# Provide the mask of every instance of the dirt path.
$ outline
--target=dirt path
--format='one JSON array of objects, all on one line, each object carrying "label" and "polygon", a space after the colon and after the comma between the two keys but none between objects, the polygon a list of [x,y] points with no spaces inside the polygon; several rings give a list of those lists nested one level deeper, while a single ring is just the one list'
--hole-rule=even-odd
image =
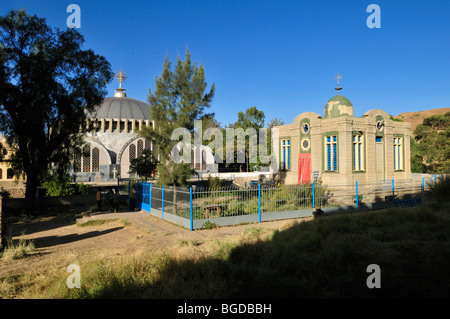
[{"label": "dirt path", "polygon": [[[252,227],[260,227],[272,229],[280,229],[292,223],[292,220],[286,220],[251,224],[217,228],[209,230],[200,230],[192,231],[159,219],[142,211],[141,212],[106,213],[86,218],[78,219],[60,216],[43,218],[26,223],[19,223],[13,224],[12,234],[14,240],[23,239],[32,240],[37,250],[25,259],[9,260],[0,259],[0,278],[21,274],[28,269],[35,269],[49,266],[53,264],[64,264],[84,257],[93,255],[103,258],[113,258],[119,256],[151,251],[158,252],[170,252],[177,247],[178,240],[201,242],[214,238],[227,240],[233,237],[241,236],[245,229]],[[109,221],[101,225],[81,227],[76,223],[81,223],[95,219],[105,219]]]}]

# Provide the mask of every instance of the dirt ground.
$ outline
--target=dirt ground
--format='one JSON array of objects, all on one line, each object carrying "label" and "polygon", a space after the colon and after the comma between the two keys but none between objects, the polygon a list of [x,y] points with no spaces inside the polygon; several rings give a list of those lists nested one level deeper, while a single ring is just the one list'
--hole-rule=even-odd
[{"label": "dirt ground", "polygon": [[[178,248],[180,240],[195,242],[199,243],[214,238],[221,240],[232,240],[240,237],[247,228],[282,229],[296,221],[286,220],[250,224],[216,228],[208,230],[189,230],[152,216],[145,212],[134,212],[106,213],[78,219],[67,216],[46,217],[24,223],[20,222],[12,224],[12,240],[26,239],[33,240],[36,249],[31,255],[21,259],[13,260],[5,260],[0,257],[0,278],[18,275],[30,269],[39,269],[43,267],[58,265],[67,267],[72,261],[91,256],[97,256],[101,258],[111,258],[151,251],[156,252],[172,252]],[[110,221],[101,225],[79,227],[76,223],[82,223],[94,219],[106,219]]]}]

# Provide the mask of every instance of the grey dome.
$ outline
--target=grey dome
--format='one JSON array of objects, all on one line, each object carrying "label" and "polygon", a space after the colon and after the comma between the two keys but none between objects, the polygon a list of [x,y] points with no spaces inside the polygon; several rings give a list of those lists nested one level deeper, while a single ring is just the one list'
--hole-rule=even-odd
[{"label": "grey dome", "polygon": [[132,98],[122,97],[110,97],[104,99],[103,103],[94,110],[88,117],[95,119],[125,119],[146,120],[150,120],[150,108],[148,104],[138,100]]}]

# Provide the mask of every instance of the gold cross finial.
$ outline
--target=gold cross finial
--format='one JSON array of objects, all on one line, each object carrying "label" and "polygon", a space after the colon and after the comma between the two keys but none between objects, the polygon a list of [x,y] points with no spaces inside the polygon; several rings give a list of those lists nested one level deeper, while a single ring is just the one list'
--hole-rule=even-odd
[{"label": "gold cross finial", "polygon": [[335,78],[337,81],[337,87],[334,89],[337,90],[338,94],[340,94],[340,90],[343,88],[341,88],[339,83],[341,78],[342,78],[342,77],[339,72],[338,74]]},{"label": "gold cross finial", "polygon": [[127,77],[125,75],[122,70],[121,68],[120,71],[115,75],[117,76],[115,76],[119,83],[119,86],[121,90],[122,81],[123,83]]},{"label": "gold cross finial", "polygon": [[334,78],[338,81],[337,82],[338,87],[339,85],[340,80],[342,77],[339,72],[338,75]]}]

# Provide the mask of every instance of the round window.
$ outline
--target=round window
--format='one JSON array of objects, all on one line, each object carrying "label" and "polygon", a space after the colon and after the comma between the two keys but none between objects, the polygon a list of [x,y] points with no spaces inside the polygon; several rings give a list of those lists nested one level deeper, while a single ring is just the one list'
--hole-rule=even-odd
[{"label": "round window", "polygon": [[304,140],[303,143],[303,148],[306,149],[309,147],[309,142],[306,140]]},{"label": "round window", "polygon": [[378,121],[376,124],[376,127],[378,131],[382,131],[384,126],[384,120],[380,120],[382,121]]},{"label": "round window", "polygon": [[303,126],[303,131],[306,135],[308,133],[310,128],[308,123],[304,123]]}]

